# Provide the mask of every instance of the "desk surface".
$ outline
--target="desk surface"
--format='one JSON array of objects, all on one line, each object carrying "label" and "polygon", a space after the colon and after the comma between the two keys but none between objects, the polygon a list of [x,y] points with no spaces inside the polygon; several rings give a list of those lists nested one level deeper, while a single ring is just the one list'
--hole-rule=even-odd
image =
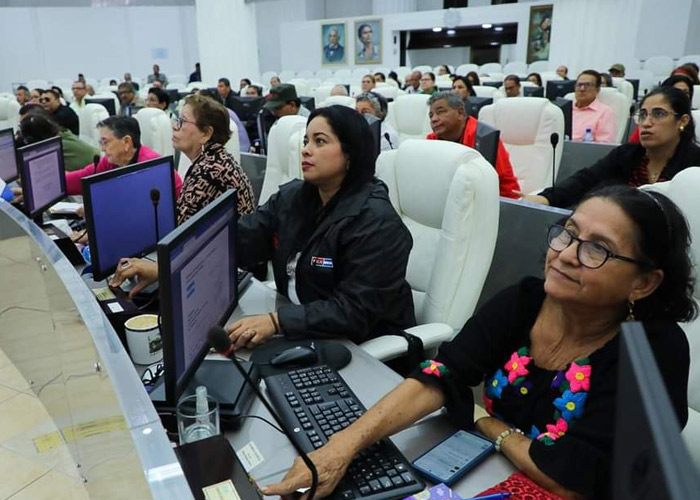
[{"label": "desk surface", "polygon": [[[239,451],[249,443],[253,442],[265,460],[248,472],[263,486],[280,481],[297,455],[288,439],[258,419],[247,419],[238,431],[226,434],[235,450]],[[368,409],[404,379],[351,342],[343,342],[352,352],[352,362],[339,372]],[[422,420],[391,438],[405,456],[411,461],[456,430],[450,423],[442,410]],[[500,454],[494,454],[454,485],[453,489],[463,498],[468,498],[498,483],[514,472],[512,464]],[[274,291],[261,283],[254,280],[241,298],[238,306],[229,320],[229,324],[244,316],[269,312],[287,301]],[[257,398],[252,404],[248,414],[263,416],[270,419],[270,415]]]}]

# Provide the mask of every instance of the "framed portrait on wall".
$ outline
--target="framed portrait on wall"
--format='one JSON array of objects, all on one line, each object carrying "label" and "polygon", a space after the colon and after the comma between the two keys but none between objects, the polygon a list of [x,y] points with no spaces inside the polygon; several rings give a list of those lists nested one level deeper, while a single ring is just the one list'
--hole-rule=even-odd
[{"label": "framed portrait on wall", "polygon": [[355,43],[355,64],[377,64],[382,62],[381,42],[382,38],[382,22],[379,18],[372,20],[365,20],[355,21],[354,29]]},{"label": "framed portrait on wall", "polygon": [[538,61],[549,60],[550,43],[552,20],[553,5],[541,5],[531,7],[530,12],[529,27],[527,49],[527,64]]},{"label": "framed portrait on wall", "polygon": [[329,23],[321,25],[322,65],[332,65],[347,64],[348,60],[347,58],[346,23]]}]

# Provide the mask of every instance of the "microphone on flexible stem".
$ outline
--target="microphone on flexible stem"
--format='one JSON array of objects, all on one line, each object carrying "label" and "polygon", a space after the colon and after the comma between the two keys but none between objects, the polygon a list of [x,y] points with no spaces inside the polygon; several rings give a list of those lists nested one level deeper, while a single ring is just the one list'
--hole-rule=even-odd
[{"label": "microphone on flexible stem", "polygon": [[98,164],[100,160],[100,156],[98,155],[94,155],[93,160],[93,165],[94,167],[93,174],[97,174],[97,170]]},{"label": "microphone on flexible stem", "polygon": [[387,141],[389,144],[391,149],[392,149],[393,151],[394,147],[390,139],[390,136],[388,132],[385,132],[383,136]]},{"label": "microphone on flexible stem", "polygon": [[550,141],[553,149],[552,172],[552,187],[556,186],[555,185],[555,176],[556,154],[556,148],[559,142],[559,135],[557,132],[553,132],[550,136]]},{"label": "microphone on flexible stem", "polygon": [[259,388],[250,378],[248,374],[236,358],[234,354],[234,348],[228,335],[224,329],[218,326],[209,328],[208,337],[209,344],[220,354],[230,359],[246,382],[257,396],[290,441],[302,460],[311,472],[312,482],[311,486],[308,492],[307,500],[313,500],[318,486],[318,473],[316,467],[306,453],[296,441],[293,434],[288,428],[261,392]]},{"label": "microphone on flexible stem", "polygon": [[153,188],[150,192],[150,197],[154,207],[155,221],[156,244],[160,240],[159,233],[159,225],[158,210],[158,206],[160,198],[160,192],[158,188]]}]

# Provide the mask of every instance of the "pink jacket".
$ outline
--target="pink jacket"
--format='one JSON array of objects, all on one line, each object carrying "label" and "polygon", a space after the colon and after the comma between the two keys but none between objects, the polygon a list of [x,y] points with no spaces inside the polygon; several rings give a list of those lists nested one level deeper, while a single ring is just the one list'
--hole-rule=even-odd
[{"label": "pink jacket", "polygon": [[[82,194],[82,190],[81,179],[94,174],[108,171],[119,167],[109,162],[106,156],[103,156],[98,163],[96,170],[93,164],[89,164],[82,169],[70,172],[66,172],[66,186],[68,195],[78,195]],[[139,163],[157,158],[161,156],[160,154],[143,145],[140,147],[137,160]],[[176,170],[175,175],[175,183],[176,199],[180,196],[182,185],[182,181]]]}]

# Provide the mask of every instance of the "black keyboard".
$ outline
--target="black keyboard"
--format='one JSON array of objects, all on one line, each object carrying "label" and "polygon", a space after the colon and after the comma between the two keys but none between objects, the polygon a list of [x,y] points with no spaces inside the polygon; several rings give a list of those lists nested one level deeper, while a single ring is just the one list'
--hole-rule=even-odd
[{"label": "black keyboard", "polygon": [[[307,452],[322,447],[332,435],[350,425],[364,413],[365,408],[336,371],[325,365],[291,371],[285,374],[267,377],[265,381],[270,399],[285,423],[293,432],[298,444]],[[385,439],[373,445],[354,458],[346,474],[330,497],[335,500],[351,500],[356,499],[387,500],[405,497],[422,490],[425,486],[412,470],[407,460],[390,440]]]}]

